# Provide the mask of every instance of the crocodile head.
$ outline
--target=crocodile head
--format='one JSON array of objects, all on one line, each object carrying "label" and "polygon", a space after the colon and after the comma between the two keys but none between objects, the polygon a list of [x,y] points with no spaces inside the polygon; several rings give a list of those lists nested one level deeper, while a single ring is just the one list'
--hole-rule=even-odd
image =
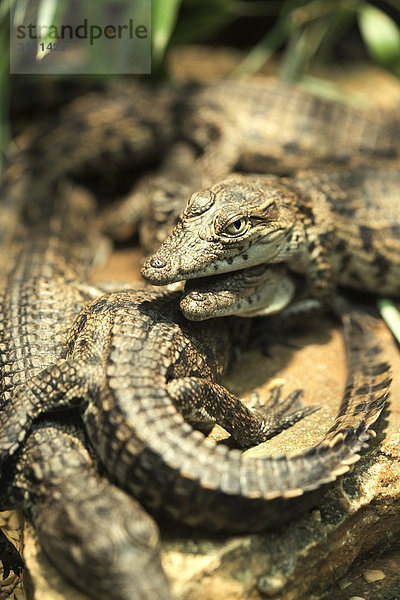
[{"label": "crocodile head", "polygon": [[295,283],[283,265],[258,265],[241,271],[187,281],[180,303],[180,307],[184,316],[189,320],[200,321],[219,316],[236,315],[244,317],[271,315],[284,309],[292,301],[295,291]]},{"label": "crocodile head", "polygon": [[157,252],[145,262],[142,271],[143,277],[151,283],[157,285],[167,284],[179,281],[235,271],[264,263],[282,262],[291,255],[293,231],[298,220],[296,216],[296,193],[281,183],[279,179],[273,176],[263,176],[235,175],[201,192],[192,195],[180,216],[176,226]]}]

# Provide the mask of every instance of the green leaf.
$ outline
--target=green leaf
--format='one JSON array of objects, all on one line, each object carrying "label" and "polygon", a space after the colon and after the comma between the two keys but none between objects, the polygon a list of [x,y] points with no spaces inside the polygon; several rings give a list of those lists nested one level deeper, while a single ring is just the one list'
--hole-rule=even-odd
[{"label": "green leaf", "polygon": [[253,74],[260,70],[286,38],[288,29],[288,23],[286,19],[282,18],[274,28],[268,31],[260,41],[240,63],[233,72],[234,76]]},{"label": "green leaf", "polygon": [[155,66],[158,66],[162,60],[167,46],[176,23],[181,2],[181,0],[153,0],[152,5],[152,60]]},{"label": "green leaf", "polygon": [[9,65],[9,55],[8,50],[9,46],[8,35],[0,35],[0,55],[3,59],[0,63],[0,168],[3,161],[4,154],[6,150],[10,136],[8,115],[10,86]]},{"label": "green leaf", "polygon": [[332,81],[308,74],[303,74],[300,80],[301,87],[310,94],[322,98],[332,101],[350,104],[357,108],[361,105],[362,107],[362,102],[355,93],[349,93],[337,83]]},{"label": "green leaf", "polygon": [[[52,26],[60,27],[62,20],[62,18],[66,10],[66,4],[65,0],[41,0],[38,9],[36,22],[38,27],[43,26],[49,27]],[[37,47],[37,59],[42,60],[49,51],[45,48],[55,40],[49,33],[46,33],[42,38],[38,38]],[[45,51],[40,51],[40,43],[44,44]]]},{"label": "green leaf", "polygon": [[38,11],[37,20],[37,24],[44,24],[48,25],[53,24],[54,20],[57,10],[57,0],[41,0]]},{"label": "green leaf", "polygon": [[353,1],[348,0],[338,2],[314,0],[306,5],[293,9],[290,14],[291,25],[283,58],[281,70],[281,77],[287,81],[295,81],[300,79],[302,73],[306,72],[314,62],[323,60],[330,55],[335,44],[344,34],[355,18],[355,5]]},{"label": "green leaf", "polygon": [[382,317],[391,331],[396,340],[400,343],[400,315],[398,310],[393,302],[387,299],[380,299],[377,303],[379,311]]},{"label": "green leaf", "polygon": [[[12,14],[14,18],[13,24],[20,23],[24,21],[25,16],[30,0],[11,0],[9,6]],[[6,7],[8,3],[4,3],[4,7]]]},{"label": "green leaf", "polygon": [[233,4],[232,0],[203,0],[200,4],[198,0],[182,0],[182,10],[172,37],[171,42],[174,46],[190,43],[207,40],[214,36],[236,18],[235,14],[231,10]]},{"label": "green leaf", "polygon": [[365,43],[370,53],[375,60],[386,66],[390,65],[391,63],[400,61],[400,31],[397,25],[387,14],[371,5],[366,5],[359,8],[358,20],[361,33]]}]

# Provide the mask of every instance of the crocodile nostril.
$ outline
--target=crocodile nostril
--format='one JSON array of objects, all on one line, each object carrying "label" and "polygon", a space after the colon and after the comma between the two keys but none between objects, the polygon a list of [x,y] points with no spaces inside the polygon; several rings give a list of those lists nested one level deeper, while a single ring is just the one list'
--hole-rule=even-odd
[{"label": "crocodile nostril", "polygon": [[166,265],[166,261],[159,258],[152,258],[150,261],[150,265],[155,268],[164,268]]},{"label": "crocodile nostril", "polygon": [[195,291],[191,292],[189,294],[190,299],[195,301],[199,301],[203,299],[203,294],[199,292]]}]

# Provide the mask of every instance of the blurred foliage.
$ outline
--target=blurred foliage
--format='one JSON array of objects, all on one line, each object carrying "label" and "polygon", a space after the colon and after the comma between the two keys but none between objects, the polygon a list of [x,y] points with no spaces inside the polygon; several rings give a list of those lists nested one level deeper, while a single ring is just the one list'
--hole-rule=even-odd
[{"label": "blurred foliage", "polygon": [[373,59],[380,64],[400,77],[400,29],[392,19],[387,15],[373,6],[367,4],[359,9],[359,26],[365,43]]},{"label": "blurred foliage", "polygon": [[[166,75],[165,58],[170,47],[194,42],[216,43],[230,28],[235,26],[240,38],[238,46],[248,48],[248,53],[235,70],[235,75],[256,73],[279,50],[281,58],[281,77],[290,81],[297,80],[306,76],[311,66],[318,62],[330,62],[338,45],[349,31],[357,27],[366,49],[373,60],[400,77],[400,0],[182,0],[152,0],[152,15],[153,77]],[[8,68],[9,3],[2,1],[0,5],[0,135],[2,148],[8,134],[6,113],[9,79]],[[38,22],[50,16],[56,18],[63,10],[68,0],[38,0]],[[251,19],[266,24],[264,32],[256,39],[249,23]],[[26,11],[32,0],[9,0],[21,15]],[[127,0],[134,11],[135,0]],[[93,8],[99,11],[99,4],[97,0]],[[310,87],[317,84],[309,77]],[[124,57],[120,57],[122,65]]]},{"label": "blurred foliage", "polygon": [[399,344],[400,344],[400,314],[395,304],[391,300],[387,299],[379,299],[377,302],[378,309],[382,317],[386,323],[388,327]]},{"label": "blurred foliage", "polygon": [[166,1],[160,0],[153,0],[152,5],[152,63],[158,68],[161,64],[163,60],[167,46],[169,42],[177,21],[181,0],[170,0]]},{"label": "blurred foliage", "polygon": [[[37,23],[52,23],[55,25],[61,24],[62,18],[66,10],[67,5],[66,0],[41,0],[38,8],[37,19]],[[43,39],[44,46],[47,47],[48,43],[52,41],[48,35],[41,39]],[[46,51],[37,54],[37,59],[42,60],[47,52]]]},{"label": "blurred foliage", "polygon": [[[257,72],[277,50],[282,51],[282,78],[296,81],[315,62],[325,62],[331,58],[336,46],[349,30],[357,24],[364,43],[373,60],[400,76],[400,0],[383,0],[378,8],[374,2],[366,0],[202,0],[153,0],[153,11],[158,12],[160,6],[167,17],[163,26],[159,20],[153,22],[153,37],[157,38],[159,25],[163,30],[163,48],[167,50],[166,34],[169,34],[169,45],[174,46],[188,43],[214,41],[229,25],[240,19],[273,17],[272,24],[258,42],[247,32],[247,38],[240,41],[252,49],[236,70],[236,74],[248,74]],[[161,57],[158,47],[156,66]]]}]

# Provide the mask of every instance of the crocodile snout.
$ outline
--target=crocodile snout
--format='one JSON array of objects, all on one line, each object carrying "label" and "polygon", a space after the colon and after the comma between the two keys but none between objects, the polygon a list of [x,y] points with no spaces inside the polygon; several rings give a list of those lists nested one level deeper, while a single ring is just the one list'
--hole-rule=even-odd
[{"label": "crocodile snout", "polygon": [[202,293],[197,291],[191,291],[184,295],[180,302],[180,307],[184,316],[191,321],[200,321],[212,317],[217,309],[217,306],[213,294]]},{"label": "crocodile snout", "polygon": [[172,261],[165,257],[156,255],[146,260],[141,269],[141,274],[144,279],[154,285],[166,285],[164,284],[174,283],[177,270],[177,266],[172,264]]},{"label": "crocodile snout", "polygon": [[198,236],[193,236],[192,231],[183,227],[179,222],[174,229],[156,252],[144,262],[141,272],[144,279],[155,285],[164,285],[174,283],[197,276],[203,253],[207,244]]}]

